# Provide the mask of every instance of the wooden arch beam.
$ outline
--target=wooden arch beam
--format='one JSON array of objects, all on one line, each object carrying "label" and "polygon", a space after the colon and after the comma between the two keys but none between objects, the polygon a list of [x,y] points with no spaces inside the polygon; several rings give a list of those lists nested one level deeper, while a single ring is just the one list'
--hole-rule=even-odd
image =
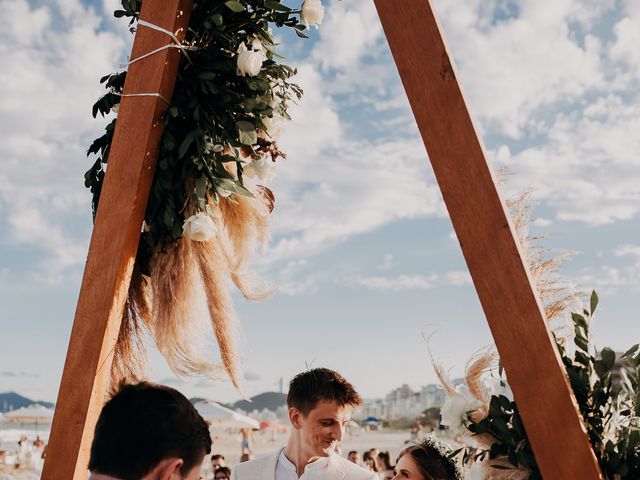
[{"label": "wooden arch beam", "polygon": [[554,341],[551,336],[507,209],[501,198],[485,155],[482,142],[475,129],[455,73],[454,67],[430,0],[374,0],[390,47],[475,286],[516,400],[540,469],[544,479],[582,480],[602,479],[601,472],[584,427],[573,392],[570,387]]},{"label": "wooden arch beam", "polygon": [[[129,66],[110,153],[107,171],[93,230],[55,411],[42,480],[85,480],[91,443],[96,421],[105,399],[109,382],[112,360],[139,240],[164,125],[163,116],[169,106],[158,96],[125,96],[129,94],[158,93],[169,100],[172,96],[180,59],[179,50],[170,47]],[[140,18],[174,33],[180,41],[184,38],[192,7],[192,0],[144,0]],[[135,36],[130,59],[134,59],[172,42],[168,34],[140,25]]]}]

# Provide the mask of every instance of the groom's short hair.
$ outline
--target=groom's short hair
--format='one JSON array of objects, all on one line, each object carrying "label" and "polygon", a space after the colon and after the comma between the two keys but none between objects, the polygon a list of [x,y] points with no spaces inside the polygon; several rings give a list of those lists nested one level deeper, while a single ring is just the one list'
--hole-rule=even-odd
[{"label": "groom's short hair", "polygon": [[346,406],[356,407],[362,405],[362,399],[351,384],[343,377],[338,373],[332,370],[324,368],[317,368],[300,373],[291,380],[287,397],[287,406],[290,408],[295,407],[306,416],[320,401],[334,401],[340,406]]},{"label": "groom's short hair", "polygon": [[142,382],[137,384],[121,385],[118,390],[104,406],[98,419],[90,454],[89,468],[91,472],[107,475],[125,480],[142,478],[150,472],[163,460],[174,457],[184,460],[180,472],[185,475],[202,461],[203,456],[210,453],[212,444],[208,426],[189,400],[177,390],[165,386]]}]

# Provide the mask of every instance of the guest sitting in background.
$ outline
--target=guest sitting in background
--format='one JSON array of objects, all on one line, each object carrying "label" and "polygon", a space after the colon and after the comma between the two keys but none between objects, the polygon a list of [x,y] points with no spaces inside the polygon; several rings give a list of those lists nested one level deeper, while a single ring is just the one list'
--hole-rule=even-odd
[{"label": "guest sitting in background", "polygon": [[447,446],[440,442],[436,441],[430,437],[425,438],[406,448],[399,454],[394,471],[393,480],[461,480],[462,476],[459,468],[455,460],[447,457],[451,452]]},{"label": "guest sitting in background", "polygon": [[218,467],[226,467],[226,463],[224,455],[220,454],[215,454],[211,456],[211,468],[214,473]]},{"label": "guest sitting in background", "polygon": [[388,451],[383,451],[378,454],[377,460],[378,466],[378,471],[380,472],[382,479],[387,480],[393,478],[394,474],[393,471],[393,467],[390,460],[390,455]]},{"label": "guest sitting in background", "polygon": [[133,385],[125,385],[104,405],[97,422],[89,459],[90,480],[127,480],[131,479],[150,480],[198,480],[204,456],[210,452],[211,442],[208,426],[187,398],[173,388],[144,382]]},{"label": "guest sitting in background", "polygon": [[227,467],[223,466],[216,469],[214,475],[214,480],[229,480],[231,476],[231,469]]},{"label": "guest sitting in background", "polygon": [[360,455],[357,451],[353,450],[349,452],[347,457],[349,461],[357,465],[361,465],[362,463]]},{"label": "guest sitting in background", "polygon": [[377,456],[374,456],[371,450],[369,450],[364,452],[362,459],[363,463],[363,466],[367,469],[377,473],[378,471],[377,460]]}]

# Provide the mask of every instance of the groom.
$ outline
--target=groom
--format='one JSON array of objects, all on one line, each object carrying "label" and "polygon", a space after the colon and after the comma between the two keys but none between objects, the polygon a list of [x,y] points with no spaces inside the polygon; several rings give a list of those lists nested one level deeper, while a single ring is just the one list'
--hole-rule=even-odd
[{"label": "groom", "polygon": [[335,371],[323,368],[317,368],[299,374],[291,381],[287,398],[288,414],[293,428],[287,445],[276,453],[237,465],[233,470],[231,480],[374,480],[378,478],[375,474],[356,465],[334,452],[351,417],[352,410],[361,404],[362,400],[351,384]]}]

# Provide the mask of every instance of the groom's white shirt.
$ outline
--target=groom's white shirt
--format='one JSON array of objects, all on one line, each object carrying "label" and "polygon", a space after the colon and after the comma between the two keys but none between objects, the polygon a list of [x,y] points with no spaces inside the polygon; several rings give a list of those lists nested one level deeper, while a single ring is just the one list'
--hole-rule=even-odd
[{"label": "groom's white shirt", "polygon": [[298,478],[294,465],[284,455],[284,448],[275,453],[261,457],[254,460],[236,465],[232,472],[231,480],[354,480],[375,480],[379,478],[372,472],[364,469],[354,464],[348,460],[336,454],[332,454],[328,457],[321,458],[307,465],[302,476]]}]

